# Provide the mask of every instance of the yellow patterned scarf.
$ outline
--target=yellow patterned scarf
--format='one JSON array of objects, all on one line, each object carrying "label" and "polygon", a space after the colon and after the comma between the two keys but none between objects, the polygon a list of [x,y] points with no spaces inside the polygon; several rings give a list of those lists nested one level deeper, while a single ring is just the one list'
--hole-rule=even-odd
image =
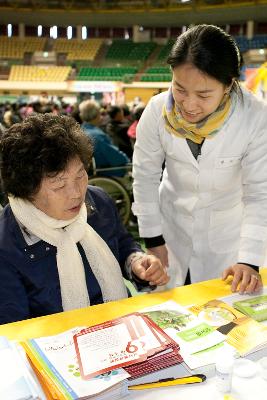
[{"label": "yellow patterned scarf", "polygon": [[162,112],[165,123],[165,127],[169,133],[173,134],[176,136],[186,138],[198,144],[202,143],[205,138],[213,138],[216,133],[217,133],[228,117],[231,106],[231,100],[230,96],[225,97],[221,103],[215,111],[200,122],[194,123],[187,122],[181,115],[178,108],[175,104],[171,89],[169,89],[166,103],[164,104]]}]

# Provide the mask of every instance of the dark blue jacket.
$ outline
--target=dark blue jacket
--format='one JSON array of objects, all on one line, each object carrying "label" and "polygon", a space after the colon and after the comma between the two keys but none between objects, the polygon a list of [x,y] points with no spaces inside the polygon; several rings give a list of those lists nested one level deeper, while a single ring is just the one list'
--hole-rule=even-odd
[{"label": "dark blue jacket", "polygon": [[[0,221],[0,324],[59,312],[63,311],[58,273],[56,262],[56,247],[52,246],[44,241],[40,241],[30,246],[26,243],[21,231],[8,204],[1,213]],[[89,186],[86,197],[87,205],[90,209],[88,222],[106,242],[119,262],[123,275],[127,278],[124,268],[125,261],[130,254],[136,251],[140,251],[140,248],[126,231],[120,220],[114,203],[102,190],[96,187]],[[97,281],[91,269],[80,244],[77,244],[85,266],[86,281],[91,304],[103,303],[102,293]]]},{"label": "dark blue jacket", "polygon": [[[96,168],[115,167],[119,166],[123,166],[130,162],[129,158],[121,151],[120,151],[118,147],[113,145],[110,137],[106,134],[98,127],[86,122],[81,125],[86,134],[90,136],[93,142],[94,148],[94,153],[93,153],[96,165]],[[102,173],[98,173],[98,175],[111,176],[124,176],[126,172],[126,169],[118,169],[111,171],[106,171]]]}]

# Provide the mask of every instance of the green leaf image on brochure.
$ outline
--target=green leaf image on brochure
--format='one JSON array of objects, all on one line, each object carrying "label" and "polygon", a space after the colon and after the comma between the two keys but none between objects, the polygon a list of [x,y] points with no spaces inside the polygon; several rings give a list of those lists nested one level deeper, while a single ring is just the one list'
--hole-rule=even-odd
[{"label": "green leaf image on brochure", "polygon": [[251,298],[235,302],[233,305],[236,309],[248,316],[258,321],[262,321],[267,320],[267,295],[261,295],[263,296],[258,296]]},{"label": "green leaf image on brochure", "polygon": [[159,326],[163,329],[170,328],[172,328],[178,331],[179,331],[185,328],[194,318],[194,316],[190,313],[186,313],[186,314],[173,310],[169,310],[168,309],[164,310],[146,311],[145,314],[150,318]]}]

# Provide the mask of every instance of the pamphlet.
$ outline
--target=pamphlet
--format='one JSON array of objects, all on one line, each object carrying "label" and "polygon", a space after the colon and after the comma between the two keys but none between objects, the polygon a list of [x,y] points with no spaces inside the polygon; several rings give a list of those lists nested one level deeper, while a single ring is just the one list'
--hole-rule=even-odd
[{"label": "pamphlet", "polygon": [[234,302],[233,304],[234,308],[235,308],[244,314],[256,320],[257,321],[263,321],[267,320],[267,295],[260,295],[262,296],[251,297],[250,299],[246,299],[239,301]]},{"label": "pamphlet", "polygon": [[32,339],[22,343],[39,377],[41,376],[41,381],[52,395],[51,398],[64,399],[76,399],[93,397],[102,399],[103,394],[108,394],[108,398],[116,398],[115,393],[119,393],[122,398],[127,392],[127,379],[129,375],[124,369],[118,369],[101,374],[89,380],[83,380],[79,368],[73,340],[73,336],[83,328],[75,328],[57,335]]},{"label": "pamphlet", "polygon": [[145,360],[149,355],[153,355],[157,351],[165,350],[165,345],[140,315],[131,314],[124,317],[102,323],[98,325],[84,329],[74,336],[74,342],[81,373],[83,378],[87,379],[99,374],[107,372],[120,367],[124,367]]},{"label": "pamphlet", "polygon": [[196,305],[191,307],[190,310],[196,314],[199,318],[208,323],[218,331],[225,335],[227,343],[235,348],[239,356],[245,356],[258,350],[266,346],[267,344],[267,330],[256,321],[240,312],[221,300],[216,299],[208,302],[202,305]]},{"label": "pamphlet", "polygon": [[146,316],[138,313],[134,313],[90,327],[78,327],[54,336],[37,338],[22,342],[24,347],[41,384],[48,398],[60,400],[71,399],[76,400],[80,399],[115,400],[123,397],[127,394],[128,380],[133,380],[171,366],[180,364],[183,360],[179,352],[179,345],[168,336],[165,332]]},{"label": "pamphlet", "polygon": [[132,379],[159,369],[182,361],[179,351],[179,346],[158,327],[155,323],[145,316],[137,313],[132,313],[116,319],[84,329],[74,335],[74,341],[80,373],[83,379],[89,379],[101,373],[104,373],[119,368],[125,368],[130,375]]},{"label": "pamphlet", "polygon": [[199,318],[189,310],[173,301],[168,301],[155,306],[141,310],[141,312],[148,316],[168,334],[173,340],[179,344],[181,354],[185,362],[190,369],[193,369],[214,363],[216,359],[218,351],[223,347],[229,347],[225,342],[225,336],[218,331],[214,330],[213,326]]}]

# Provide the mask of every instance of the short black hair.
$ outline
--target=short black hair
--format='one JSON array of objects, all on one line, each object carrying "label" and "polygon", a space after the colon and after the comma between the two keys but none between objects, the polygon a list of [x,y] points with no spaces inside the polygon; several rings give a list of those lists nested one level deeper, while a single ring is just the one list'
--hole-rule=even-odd
[{"label": "short black hair", "polygon": [[139,121],[141,117],[144,110],[145,110],[145,106],[137,106],[134,111],[134,119],[138,121]]},{"label": "short black hair", "polygon": [[108,114],[112,120],[113,119],[114,119],[118,113],[122,111],[122,108],[118,106],[111,106],[108,110]]},{"label": "short black hair", "polygon": [[92,158],[93,149],[91,140],[83,131],[78,124],[73,118],[66,116],[60,116],[49,113],[45,114],[34,114],[30,116],[22,122],[15,124],[3,133],[0,141],[1,155],[1,176],[5,192],[16,197],[31,200],[33,195],[37,193],[40,187],[43,178],[49,176],[53,176],[65,170],[69,161],[78,157],[81,161],[87,171]]},{"label": "short black hair", "polygon": [[241,69],[243,61],[241,54],[232,36],[231,36],[219,27],[212,25],[202,24],[191,28],[179,36],[170,53],[167,59],[167,62],[173,69],[178,66],[188,63],[192,64],[201,71],[217,80],[223,84],[229,86],[233,81],[237,82],[240,77]]}]

